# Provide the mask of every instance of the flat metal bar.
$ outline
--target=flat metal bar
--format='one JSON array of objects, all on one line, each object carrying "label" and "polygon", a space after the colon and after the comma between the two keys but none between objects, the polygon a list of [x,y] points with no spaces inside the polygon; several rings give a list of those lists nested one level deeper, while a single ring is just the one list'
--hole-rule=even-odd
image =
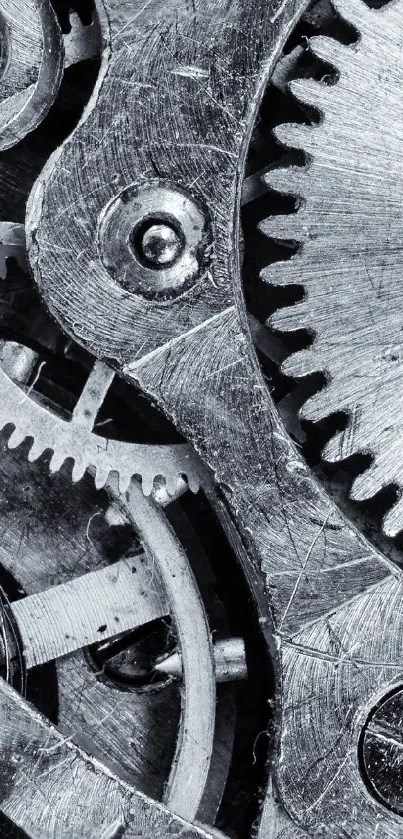
[{"label": "flat metal bar", "polygon": [[158,590],[152,569],[144,563],[144,555],[135,558],[125,559],[105,568],[85,575],[13,603],[12,609],[17,622],[23,644],[26,663],[28,669],[63,656],[76,650],[135,628],[168,614],[166,602]]}]

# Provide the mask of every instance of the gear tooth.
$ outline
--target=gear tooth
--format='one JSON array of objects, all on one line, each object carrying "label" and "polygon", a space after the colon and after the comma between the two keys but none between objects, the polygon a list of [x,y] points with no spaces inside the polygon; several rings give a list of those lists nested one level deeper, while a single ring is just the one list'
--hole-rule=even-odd
[{"label": "gear tooth", "polygon": [[127,468],[123,469],[119,469],[118,477],[119,489],[121,495],[129,490],[132,477],[132,470]]},{"label": "gear tooth", "polygon": [[360,451],[358,444],[356,443],[356,439],[351,432],[351,423],[349,423],[348,427],[344,430],[334,435],[328,442],[323,450],[322,455],[323,459],[330,463],[335,463],[346,459]]},{"label": "gear tooth", "polygon": [[167,492],[169,496],[173,496],[176,492],[177,484],[179,476],[175,472],[165,476],[165,487]]},{"label": "gear tooth", "polygon": [[313,79],[296,79],[289,82],[289,87],[293,96],[300,102],[318,109],[322,112],[328,101],[329,93],[331,87],[322,82],[317,81]]},{"label": "gear tooth", "polygon": [[154,476],[152,473],[146,472],[142,475],[142,485],[143,493],[147,498],[152,493],[154,481]]},{"label": "gear tooth", "polygon": [[309,46],[314,55],[322,61],[331,65],[337,69],[342,70],[346,61],[350,59],[351,48],[332,38],[327,36],[320,35],[310,38],[309,42]]},{"label": "gear tooth", "polygon": [[263,180],[267,187],[280,193],[286,195],[302,196],[305,192],[305,188],[304,181],[306,172],[304,167],[295,166],[291,166],[287,168],[281,168],[268,171],[263,176]]},{"label": "gear tooth", "polygon": [[192,473],[190,469],[186,475],[186,479],[190,490],[193,494],[197,494],[200,489],[201,483],[200,479],[196,473]]},{"label": "gear tooth", "polygon": [[26,437],[25,433],[16,427],[11,434],[8,440],[8,448],[13,449],[17,448],[23,441]]},{"label": "gear tooth", "polygon": [[385,484],[382,478],[382,471],[377,466],[375,461],[373,464],[355,479],[350,491],[351,498],[356,501],[362,501],[373,497],[378,491],[382,489]]},{"label": "gear tooth", "polygon": [[49,469],[52,474],[58,472],[61,467],[66,459],[63,453],[54,451],[50,460]]},{"label": "gear tooth", "polygon": [[302,302],[276,311],[267,321],[267,325],[271,328],[277,331],[288,332],[298,331],[305,328],[309,328],[310,324],[310,314],[304,300]]},{"label": "gear tooth", "polygon": [[278,240],[294,241],[301,242],[304,237],[304,227],[302,215],[303,215],[301,210],[295,213],[284,215],[278,215],[269,217],[260,223],[259,230],[265,235],[271,238]]},{"label": "gear tooth", "polygon": [[95,473],[94,480],[96,489],[98,490],[102,489],[105,485],[107,481],[109,474],[109,468],[98,464],[96,468]]},{"label": "gear tooth", "polygon": [[101,54],[102,48],[102,42],[100,29],[96,17],[93,17],[92,22],[88,25],[83,24],[78,14],[74,11],[70,11],[69,18],[71,28],[70,32],[64,35],[65,59],[65,66],[68,67],[80,61],[97,57]]},{"label": "gear tooth", "polygon": [[337,398],[338,394],[333,395],[331,385],[326,385],[323,389],[313,396],[309,398],[300,410],[300,415],[302,419],[313,422],[317,422],[338,411],[340,407]]},{"label": "gear tooth", "polygon": [[85,467],[81,461],[77,459],[74,462],[72,470],[72,482],[75,483],[82,479],[84,475],[85,471]]},{"label": "gear tooth", "polygon": [[43,453],[44,449],[40,442],[34,439],[31,447],[28,453],[28,461],[33,462],[37,460],[41,455]]},{"label": "gear tooth", "polygon": [[281,144],[287,148],[309,151],[314,148],[317,134],[317,126],[312,126],[300,123],[288,123],[277,126],[272,130],[275,137]]},{"label": "gear tooth", "polygon": [[316,372],[320,371],[321,367],[320,360],[316,352],[310,348],[295,353],[285,360],[282,365],[282,372],[286,375],[295,378],[301,378]]},{"label": "gear tooth", "polygon": [[403,525],[403,496],[401,496],[396,503],[386,515],[383,521],[383,531],[387,537],[394,538],[402,531]]},{"label": "gear tooth", "polygon": [[274,286],[278,286],[301,285],[301,278],[299,268],[301,260],[300,254],[296,254],[289,260],[273,263],[262,270],[260,276],[262,281],[270,284]]}]

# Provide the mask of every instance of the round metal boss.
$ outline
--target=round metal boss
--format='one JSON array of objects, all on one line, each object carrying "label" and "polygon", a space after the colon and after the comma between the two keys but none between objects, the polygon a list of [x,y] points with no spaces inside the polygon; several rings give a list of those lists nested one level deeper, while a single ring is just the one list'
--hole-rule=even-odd
[{"label": "round metal boss", "polygon": [[200,202],[186,194],[180,187],[158,181],[140,187],[132,186],[125,189],[109,203],[101,215],[98,228],[98,246],[103,263],[109,272],[125,289],[149,298],[172,299],[192,287],[207,268],[211,255],[212,230],[207,211]]},{"label": "round metal boss", "polygon": [[403,816],[403,689],[399,688],[379,703],[371,713],[364,727],[360,740],[359,755],[363,776],[366,784],[373,796],[387,808]]}]

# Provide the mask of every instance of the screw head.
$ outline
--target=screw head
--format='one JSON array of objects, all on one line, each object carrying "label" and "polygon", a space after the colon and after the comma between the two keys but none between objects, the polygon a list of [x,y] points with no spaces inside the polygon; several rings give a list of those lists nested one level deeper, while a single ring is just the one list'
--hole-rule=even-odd
[{"label": "screw head", "polygon": [[151,265],[155,267],[164,267],[172,265],[179,257],[183,249],[183,245],[180,235],[174,227],[166,223],[152,223],[143,233],[141,243],[141,250],[143,258]]}]

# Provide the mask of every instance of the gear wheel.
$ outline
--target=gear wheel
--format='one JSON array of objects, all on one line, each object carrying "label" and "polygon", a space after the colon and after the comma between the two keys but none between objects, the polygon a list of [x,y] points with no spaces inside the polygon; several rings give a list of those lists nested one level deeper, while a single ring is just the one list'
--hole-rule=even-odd
[{"label": "gear wheel", "polygon": [[[70,419],[65,419],[34,398],[33,383],[28,386],[37,363],[37,357],[35,353],[12,342],[5,342],[2,352],[2,363],[0,367],[0,429],[10,426],[15,426],[8,440],[8,447],[14,449],[27,439],[33,440],[27,457],[31,462],[36,460],[46,451],[51,451],[50,469],[52,473],[58,471],[67,460],[73,460],[72,478],[73,482],[79,481],[87,470],[93,473],[96,487],[100,489],[105,485],[112,472],[118,474],[120,493],[127,490],[133,477],[141,478],[144,495],[150,495],[162,478],[166,494],[170,497],[182,492],[188,487],[195,493],[200,489],[202,470],[198,457],[188,444],[155,445],[139,444],[101,437],[93,431],[97,416],[114,378],[114,372],[103,363],[96,361]],[[9,236],[4,245],[0,243],[0,266],[12,255],[27,272],[23,247],[24,229],[18,225],[7,225],[2,226],[12,233],[12,254],[10,250]]]},{"label": "gear wheel", "polygon": [[354,480],[350,495],[356,500],[368,499],[386,486],[396,486],[400,495],[382,523],[386,535],[395,536],[403,529],[403,398],[402,287],[399,281],[402,261],[402,206],[400,190],[403,172],[399,143],[402,133],[403,3],[395,2],[374,10],[359,0],[334,0],[335,10],[360,36],[348,46],[324,35],[310,39],[310,50],[324,65],[334,67],[339,75],[333,84],[306,78],[290,81],[289,88],[300,104],[321,113],[318,124],[283,124],[274,131],[277,138],[286,148],[303,150],[307,157],[306,165],[274,169],[264,176],[267,186],[280,193],[297,196],[299,203],[296,213],[270,217],[262,223],[262,231],[272,239],[298,243],[299,249],[291,258],[271,264],[263,272],[263,281],[280,286],[303,286],[306,292],[304,300],[274,313],[269,325],[286,333],[308,328],[315,335],[311,346],[290,356],[281,366],[286,375],[299,378],[322,370],[328,379],[324,388],[306,401],[300,415],[313,423],[342,410],[348,416],[347,427],[330,440],[322,455],[329,462],[341,461],[359,452],[372,455],[371,465]]}]

